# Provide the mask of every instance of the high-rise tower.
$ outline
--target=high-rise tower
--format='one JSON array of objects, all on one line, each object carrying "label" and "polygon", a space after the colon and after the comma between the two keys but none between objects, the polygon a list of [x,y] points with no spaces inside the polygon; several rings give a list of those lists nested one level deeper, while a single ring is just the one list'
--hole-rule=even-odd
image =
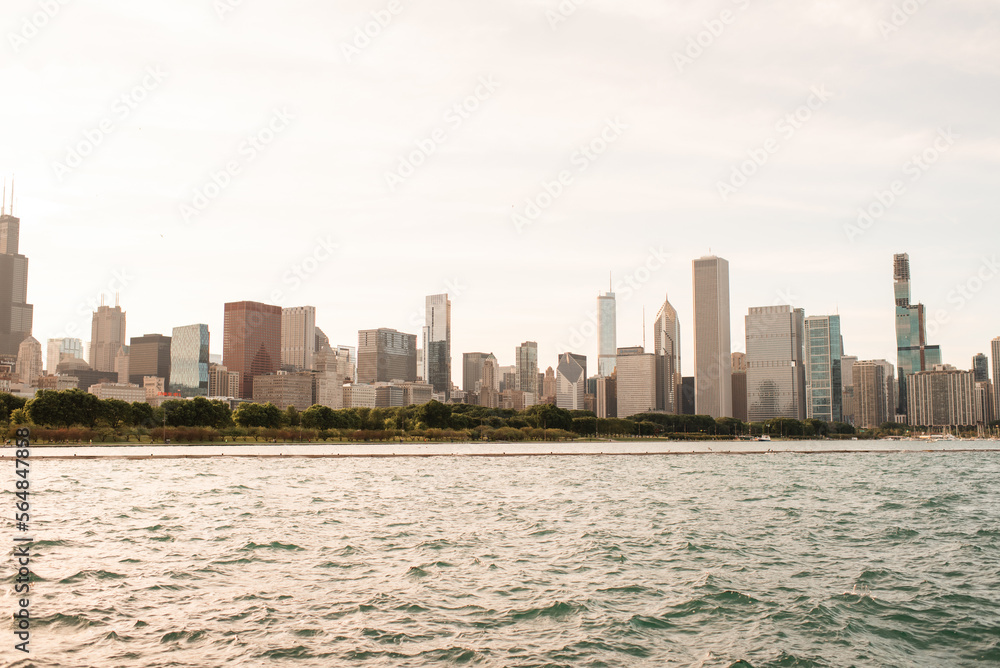
[{"label": "high-rise tower", "polygon": [[451,303],[447,293],[427,296],[425,300],[425,325],[423,329],[423,374],[424,382],[431,384],[435,392],[444,394],[446,398],[451,394]]},{"label": "high-rise tower", "polygon": [[834,421],[839,422],[843,420],[842,403],[843,399],[841,331],[839,314],[828,316],[812,316],[805,318],[805,371],[806,393],[806,417],[830,422]]},{"label": "high-rise tower", "polygon": [[656,315],[653,332],[653,352],[656,356],[656,382],[657,386],[656,409],[674,414],[680,414],[681,357],[680,340],[680,326],[677,313],[667,298]]},{"label": "high-rise tower", "polygon": [[28,259],[19,253],[19,219],[13,215],[13,184],[11,190],[10,214],[7,209],[5,184],[2,205],[0,209],[0,355],[12,361],[17,357],[20,343],[32,334],[33,314],[33,305],[26,303],[27,291]]},{"label": "high-rise tower", "polygon": [[894,276],[895,322],[897,345],[897,371],[899,380],[898,385],[896,413],[905,414],[907,410],[907,394],[906,377],[917,372],[932,369],[934,365],[941,364],[941,352],[938,345],[927,345],[925,309],[922,303],[911,304],[910,271],[908,253],[894,255]]},{"label": "high-rise tower", "polygon": [[597,375],[601,377],[609,377],[613,373],[616,363],[617,342],[616,337],[616,308],[615,293],[609,290],[606,294],[599,295],[597,299],[598,317],[598,364]]},{"label": "high-rise tower", "polygon": [[238,398],[249,399],[253,397],[253,377],[276,372],[280,369],[281,335],[281,307],[250,301],[224,303],[223,360],[223,364],[231,372],[240,373]]},{"label": "high-rise tower", "polygon": [[732,416],[731,344],[730,321],[729,264],[727,260],[713,256],[693,260],[694,330],[695,389],[695,410],[697,414],[709,415],[716,418]]},{"label": "high-rise tower", "polygon": [[93,314],[89,361],[92,368],[97,371],[114,372],[116,356],[125,344],[126,320],[126,314],[117,302],[114,307],[106,306],[103,302]]}]

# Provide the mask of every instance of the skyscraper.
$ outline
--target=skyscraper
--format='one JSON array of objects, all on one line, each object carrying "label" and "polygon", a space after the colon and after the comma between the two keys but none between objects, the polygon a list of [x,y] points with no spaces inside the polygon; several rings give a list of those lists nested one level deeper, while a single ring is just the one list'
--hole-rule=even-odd
[{"label": "skyscraper", "polygon": [[516,348],[516,390],[532,393],[532,404],[538,401],[540,388],[538,386],[537,342],[526,341]]},{"label": "skyscraper", "polygon": [[852,372],[854,385],[854,423],[856,427],[868,429],[877,428],[889,419],[886,413],[886,407],[888,403],[886,395],[886,381],[883,366],[874,361],[858,361],[853,364]]},{"label": "skyscraper", "polygon": [[314,356],[316,351],[317,329],[315,324],[316,320],[316,310],[314,306],[301,306],[297,307],[282,308],[281,315],[281,366],[290,371],[312,370],[314,366]]},{"label": "skyscraper", "polygon": [[378,382],[388,382],[394,380],[415,381],[417,377],[417,335],[399,332],[394,329],[381,328],[370,330],[359,330],[357,382],[367,384]]},{"label": "skyscraper", "polygon": [[842,421],[852,425],[856,424],[856,404],[854,390],[853,366],[859,359],[855,356],[848,356],[844,355],[841,360],[842,402]]},{"label": "skyscraper", "polygon": [[907,417],[909,425],[936,426],[970,426],[976,424],[974,372],[961,370],[949,365],[936,365],[934,369],[913,373],[909,380],[908,407]]},{"label": "skyscraper", "polygon": [[19,253],[19,219],[13,215],[13,186],[12,186],[10,210],[8,215],[6,203],[6,186],[0,214],[0,356],[12,361],[17,357],[20,343],[32,333],[33,315],[33,305],[26,303],[27,293],[28,259]]},{"label": "skyscraper", "polygon": [[93,314],[89,361],[92,368],[98,371],[115,372],[115,360],[122,346],[125,345],[126,315],[117,302],[113,308],[103,304],[103,296],[102,303]]},{"label": "skyscraper", "polygon": [[972,360],[972,370],[974,374],[976,382],[981,382],[989,380],[989,361],[986,355],[982,353],[979,353],[974,356]]},{"label": "skyscraper", "polygon": [[746,320],[746,346],[748,409],[748,417],[752,423],[779,417],[805,419],[805,372],[803,360],[804,311],[787,305],[750,308]]},{"label": "skyscraper", "polygon": [[675,414],[680,414],[681,357],[680,338],[680,326],[676,311],[666,297],[664,302],[658,312],[654,321],[653,336],[653,353],[656,357],[657,410]]},{"label": "skyscraper", "polygon": [[585,392],[586,378],[584,369],[571,353],[564,353],[559,356],[556,372],[556,406],[568,410],[583,410]]},{"label": "skyscraper", "polygon": [[812,316],[805,318],[805,357],[806,413],[807,417],[830,422],[843,420],[842,401],[843,401],[841,332],[839,314],[828,316]]},{"label": "skyscraper", "polygon": [[471,353],[463,353],[463,382],[462,389],[466,392],[477,392],[482,379],[483,367],[485,360],[492,354],[480,352],[473,352]]},{"label": "skyscraper", "polygon": [[56,374],[58,364],[63,360],[72,358],[83,359],[83,345],[80,339],[74,338],[60,338],[54,339],[50,338],[47,342],[47,346],[46,369],[50,375]]},{"label": "skyscraper", "polygon": [[617,347],[616,330],[616,307],[615,294],[610,291],[597,297],[598,319],[598,364],[597,375],[606,377],[611,375],[615,367],[615,359]]},{"label": "skyscraper", "polygon": [[19,346],[16,364],[16,369],[19,381],[24,384],[30,386],[35,383],[43,374],[42,353],[42,346],[34,337],[30,335],[22,341]]},{"label": "skyscraper", "polygon": [[151,376],[163,378],[165,391],[172,391],[170,379],[171,371],[171,337],[158,334],[148,334],[143,336],[131,338],[129,348],[128,370],[129,382],[142,386],[144,377]]},{"label": "skyscraper", "polygon": [[253,376],[275,373],[280,369],[281,335],[281,307],[250,301],[225,303],[224,308],[223,365],[231,372],[238,372],[240,377],[238,398],[249,399],[253,397]]},{"label": "skyscraper", "polygon": [[637,414],[656,410],[657,390],[656,355],[644,352],[643,347],[624,347],[617,350],[616,380],[617,402],[617,417],[624,418]]},{"label": "skyscraper", "polygon": [[925,311],[923,304],[911,304],[910,270],[908,254],[894,254],[894,276],[895,322],[897,345],[898,401],[896,412],[900,414],[906,414],[908,405],[906,376],[929,369],[941,362],[941,353],[938,345],[927,345]]},{"label": "skyscraper", "polygon": [[993,381],[993,387],[994,409],[993,415],[1000,420],[1000,337],[995,337],[991,342],[992,371]]},{"label": "skyscraper", "polygon": [[209,396],[209,346],[210,338],[207,324],[195,324],[173,328],[170,346],[170,392],[179,393],[182,397]]},{"label": "skyscraper", "polygon": [[432,295],[425,297],[425,325],[423,329],[423,349],[424,353],[423,376],[424,382],[431,384],[435,392],[444,394],[447,399],[451,389],[451,303],[446,292],[445,294]]},{"label": "skyscraper", "polygon": [[479,405],[490,408],[495,408],[499,407],[500,394],[500,369],[496,357],[491,353],[483,360],[482,369],[482,375],[478,384],[479,390]]},{"label": "skyscraper", "polygon": [[731,346],[729,287],[729,264],[727,260],[713,256],[693,260],[694,332],[695,389],[695,410],[697,414],[709,415],[715,418],[732,416]]},{"label": "skyscraper", "polygon": [[734,352],[731,354],[732,366],[732,393],[733,417],[744,422],[748,421],[746,357],[745,353],[739,352]]}]

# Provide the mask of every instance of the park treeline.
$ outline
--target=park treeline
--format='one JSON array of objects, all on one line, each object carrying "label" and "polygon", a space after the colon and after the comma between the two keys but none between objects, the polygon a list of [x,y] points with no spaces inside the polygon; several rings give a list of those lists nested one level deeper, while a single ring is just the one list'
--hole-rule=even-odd
[{"label": "park treeline", "polygon": [[40,390],[29,400],[0,392],[0,416],[9,427],[32,426],[34,439],[50,442],[107,442],[169,439],[184,442],[202,442],[252,440],[258,441],[375,440],[494,440],[507,441],[645,437],[676,438],[728,438],[762,434],[799,438],[849,437],[856,432],[849,424],[778,418],[762,423],[748,424],[734,418],[646,413],[624,418],[598,418],[590,411],[569,411],[550,404],[539,404],[520,411],[461,404],[443,404],[437,401],[404,407],[331,409],[317,404],[299,412],[293,406],[283,411],[271,404],[243,403],[231,411],[227,403],[199,397],[189,400],[169,400],[155,408],[143,402],[129,403],[114,399],[100,400],[94,395],[75,389],[62,391]]}]

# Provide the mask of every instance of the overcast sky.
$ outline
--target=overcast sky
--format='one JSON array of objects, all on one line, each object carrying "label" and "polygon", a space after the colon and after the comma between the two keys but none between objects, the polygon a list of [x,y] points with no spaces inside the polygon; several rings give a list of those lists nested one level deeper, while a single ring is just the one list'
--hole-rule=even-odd
[{"label": "overcast sky", "polygon": [[910,253],[914,298],[927,304],[945,362],[964,368],[1000,334],[997,213],[1000,208],[1000,8],[994,0],[771,2],[762,1],[528,0],[505,2],[374,0],[346,3],[180,0],[143,2],[7,0],[2,21],[0,171],[16,175],[16,213],[21,219],[21,252],[30,257],[28,298],[35,306],[34,336],[90,338],[90,313],[103,292],[119,291],[130,337],[199,322],[210,324],[212,353],[222,352],[223,302],[245,300],[317,307],[317,322],[334,343],[356,345],[358,328],[390,327],[419,334],[425,295],[446,292],[452,297],[453,381],[461,385],[461,352],[491,351],[509,365],[520,341],[537,340],[542,370],[566,347],[596,359],[597,340],[589,324],[598,292],[618,283],[618,345],[641,343],[643,307],[648,325],[667,294],[682,320],[683,373],[692,373],[691,260],[711,252],[731,261],[733,350],[742,350],[747,307],[789,303],[813,315],[840,312],[847,354],[895,361],[892,254]]}]

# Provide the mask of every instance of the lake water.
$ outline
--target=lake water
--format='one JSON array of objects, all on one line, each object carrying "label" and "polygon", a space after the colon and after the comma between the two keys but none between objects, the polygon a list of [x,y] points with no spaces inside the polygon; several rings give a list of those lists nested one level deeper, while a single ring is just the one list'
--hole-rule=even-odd
[{"label": "lake water", "polygon": [[[282,457],[151,458],[135,448],[141,459],[81,459],[99,448],[58,449],[67,459],[42,459],[55,448],[33,448],[31,475],[34,557],[32,653],[26,662],[6,632],[0,652],[4,665],[65,666],[663,666],[955,666],[1000,664],[1000,452],[897,452],[912,443],[850,442],[857,447],[886,446],[887,452],[806,454],[495,457],[292,457],[294,448],[364,449],[401,446],[243,446]],[[689,445],[699,450],[761,447],[762,443]],[[12,611],[13,568],[7,564],[4,603]],[[772,443],[766,448],[802,450],[832,444]],[[475,455],[486,445],[437,446]],[[12,508],[13,475],[7,473],[3,499]],[[636,452],[638,443],[594,445]],[[188,454],[211,455],[219,446],[198,446]]]}]

